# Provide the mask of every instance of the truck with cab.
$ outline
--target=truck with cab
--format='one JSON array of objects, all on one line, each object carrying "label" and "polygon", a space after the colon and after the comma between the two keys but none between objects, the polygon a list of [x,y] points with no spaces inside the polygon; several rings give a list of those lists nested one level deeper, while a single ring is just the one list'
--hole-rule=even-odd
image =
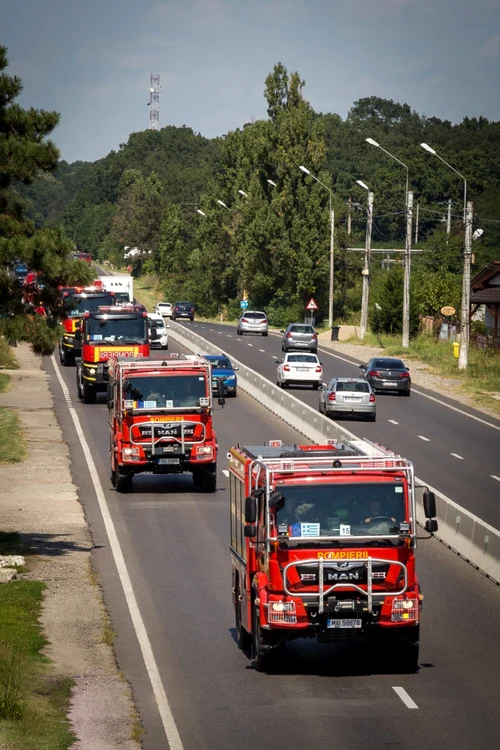
[{"label": "truck with cab", "polygon": [[[190,472],[196,485],[204,492],[216,491],[217,443],[212,414],[212,389],[210,365],[203,357],[173,354],[159,359],[145,359],[117,357],[109,362],[108,406],[109,410],[111,479],[118,492],[132,492],[133,476],[138,473],[175,474]],[[224,398],[220,395],[219,404],[224,406]]]},{"label": "truck with cab", "polygon": [[91,312],[85,312],[78,324],[77,337],[81,342],[81,358],[76,359],[77,371],[76,375],[78,396],[85,403],[94,403],[98,392],[106,392],[108,381],[108,367],[110,359],[114,357],[148,358],[150,353],[150,337],[147,313],[137,310],[135,306],[121,307],[101,307]]},{"label": "truck with cab", "polygon": [[[415,671],[418,664],[422,595],[416,571],[417,526],[414,470],[411,462],[370,441],[354,439],[340,443],[284,446],[278,439],[261,445],[235,446],[229,451],[232,590],[238,647],[252,649],[256,670],[266,670],[287,642],[299,638],[314,638],[320,643],[367,643],[398,671]],[[435,495],[426,490],[422,495],[428,533],[437,531]]]},{"label": "truck with cab", "polygon": [[84,313],[95,311],[101,306],[114,306],[114,293],[100,291],[96,286],[86,288],[78,287],[61,290],[65,316],[62,321],[62,335],[59,342],[59,354],[61,365],[66,366],[74,364],[76,358],[81,356],[81,339],[77,334],[78,324]]},{"label": "truck with cab", "polygon": [[129,275],[107,275],[105,276],[100,276],[99,280],[104,290],[114,292],[118,304],[128,305],[134,302],[133,293],[133,277]]}]

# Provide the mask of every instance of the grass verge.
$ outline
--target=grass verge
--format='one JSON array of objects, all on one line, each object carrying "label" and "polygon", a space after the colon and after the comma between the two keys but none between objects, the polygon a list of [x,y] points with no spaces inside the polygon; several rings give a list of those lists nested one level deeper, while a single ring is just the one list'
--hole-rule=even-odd
[{"label": "grass verge", "polygon": [[26,446],[19,418],[15,412],[11,409],[2,407],[0,410],[0,464],[15,463],[22,461],[26,455]]},{"label": "grass verge", "polygon": [[480,404],[500,414],[500,353],[493,350],[483,350],[472,347],[469,350],[469,365],[466,371],[458,370],[457,360],[453,355],[453,348],[451,343],[438,341],[433,337],[423,335],[411,340],[409,349],[404,349],[401,344],[401,338],[397,336],[379,335],[368,333],[362,344],[359,339],[350,339],[345,343],[354,343],[360,345],[360,352],[363,346],[376,346],[384,349],[384,353],[390,356],[397,356],[407,360],[419,360],[429,365],[433,373],[456,379],[462,391],[476,400]]},{"label": "grass verge", "polygon": [[[5,339],[0,336],[0,370],[5,369],[18,369],[18,364],[11,347],[10,347]],[[11,377],[5,373],[0,372],[0,393],[8,392],[11,386]]]},{"label": "grass verge", "polygon": [[41,653],[46,644],[39,622],[44,583],[33,581],[13,581],[0,587],[0,703],[0,745],[9,750],[65,750],[75,742],[75,736],[71,731],[67,718],[72,680],[55,680],[50,673],[50,661]]}]

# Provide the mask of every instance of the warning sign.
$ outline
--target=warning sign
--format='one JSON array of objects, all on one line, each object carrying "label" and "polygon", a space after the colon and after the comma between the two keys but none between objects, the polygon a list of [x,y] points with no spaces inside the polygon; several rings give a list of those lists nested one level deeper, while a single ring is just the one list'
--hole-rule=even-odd
[{"label": "warning sign", "polygon": [[311,297],[311,298],[305,309],[311,311],[320,309],[318,307],[318,306],[315,301],[314,298]]}]

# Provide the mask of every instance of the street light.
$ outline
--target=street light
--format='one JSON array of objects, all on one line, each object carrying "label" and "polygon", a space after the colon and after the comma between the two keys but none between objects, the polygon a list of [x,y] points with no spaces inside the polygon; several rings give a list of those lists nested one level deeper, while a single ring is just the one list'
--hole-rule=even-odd
[{"label": "street light", "polygon": [[267,181],[271,186],[276,187],[277,187],[277,185],[273,180],[269,179],[267,179]]},{"label": "street light", "polygon": [[229,208],[222,200],[218,199],[217,198],[217,203],[227,209],[230,210]]},{"label": "street light", "polygon": [[332,328],[333,324],[333,301],[334,279],[334,212],[332,203],[333,195],[333,191],[313,174],[304,166],[300,164],[299,169],[307,175],[311,177],[329,192],[329,204],[330,226],[330,262],[329,285],[329,327]]},{"label": "street light", "polygon": [[369,290],[369,267],[370,261],[371,241],[373,218],[373,208],[374,194],[365,183],[360,180],[356,180],[356,183],[362,188],[368,191],[368,199],[367,222],[365,240],[364,265],[362,275],[362,295],[361,312],[359,337],[362,341],[365,338],[368,320]]},{"label": "street light", "polygon": [[411,247],[413,196],[413,192],[409,192],[409,171],[408,166],[380,145],[378,142],[371,138],[364,139],[370,144],[380,149],[398,163],[406,169],[406,196],[405,200],[406,218],[406,234],[404,264],[403,316],[402,344],[403,348],[409,348],[410,310],[410,285],[411,263]]},{"label": "street light", "polygon": [[206,213],[205,213],[200,209],[196,209],[196,212],[201,215],[205,217],[207,216]]},{"label": "street light", "polygon": [[460,177],[464,182],[464,189],[463,212],[463,218],[464,224],[466,220],[467,202],[467,182],[466,178],[451,165],[442,158],[432,147],[425,143],[420,143],[421,147],[425,150],[434,155]]}]

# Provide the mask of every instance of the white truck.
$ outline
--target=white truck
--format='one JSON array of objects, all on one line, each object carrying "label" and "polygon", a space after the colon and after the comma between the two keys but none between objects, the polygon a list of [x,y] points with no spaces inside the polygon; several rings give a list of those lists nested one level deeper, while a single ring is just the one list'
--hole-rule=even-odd
[{"label": "white truck", "polygon": [[102,289],[106,291],[115,292],[115,304],[127,304],[133,302],[133,276],[123,275],[118,276],[114,275],[112,276],[102,276],[98,277],[102,284]]}]

